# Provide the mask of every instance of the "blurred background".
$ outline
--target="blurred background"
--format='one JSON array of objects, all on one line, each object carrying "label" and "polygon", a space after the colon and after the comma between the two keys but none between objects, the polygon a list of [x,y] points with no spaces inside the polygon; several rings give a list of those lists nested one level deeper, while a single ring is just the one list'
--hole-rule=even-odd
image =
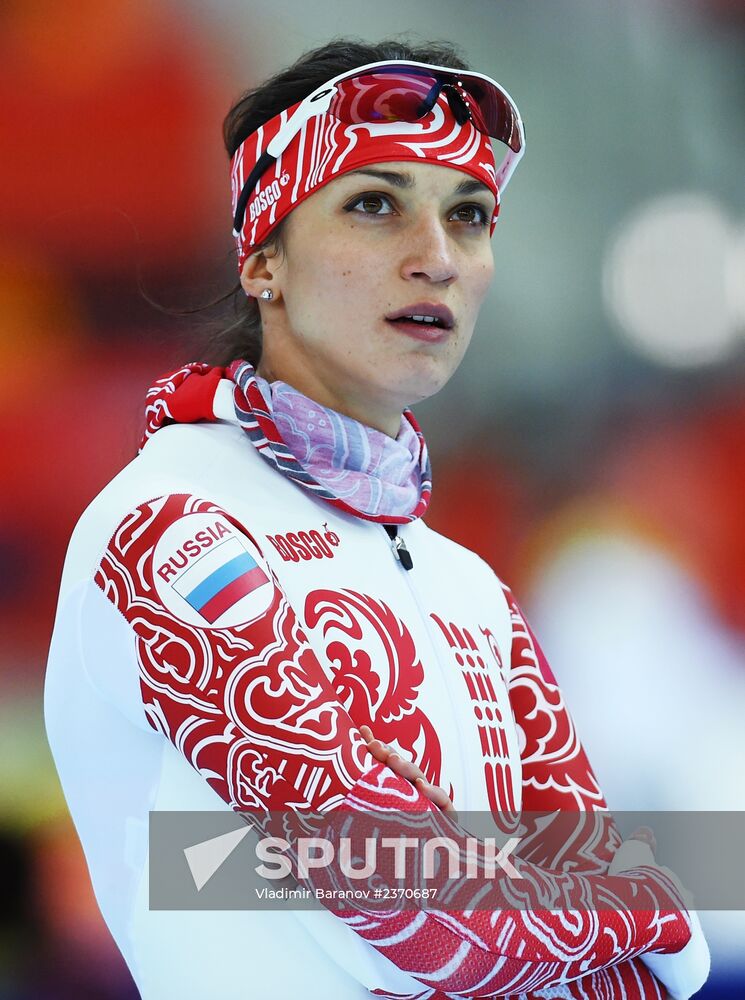
[{"label": "blurred background", "polygon": [[[527,151],[505,198],[494,238],[496,278],[465,362],[445,390],[416,409],[433,457],[434,487],[428,523],[475,550],[514,588],[542,641],[612,809],[745,809],[745,656],[745,4],[740,0],[524,0],[520,5],[500,0],[345,0],[342,33],[374,40],[396,33],[454,41],[476,69],[496,77],[516,99],[527,125]],[[68,535],[85,506],[137,450],[145,389],[155,375],[200,356],[200,320],[170,317],[149,305],[137,285],[165,307],[190,308],[228,291],[237,280],[221,119],[240,93],[340,31],[337,4],[254,0],[78,0],[73,4],[8,0],[0,17],[0,102],[5,140],[0,165],[0,418],[5,429],[6,468],[0,494],[0,998],[131,998],[137,995],[97,909],[45,740],[40,693]],[[745,913],[703,913],[715,963],[705,997],[745,996]]]}]

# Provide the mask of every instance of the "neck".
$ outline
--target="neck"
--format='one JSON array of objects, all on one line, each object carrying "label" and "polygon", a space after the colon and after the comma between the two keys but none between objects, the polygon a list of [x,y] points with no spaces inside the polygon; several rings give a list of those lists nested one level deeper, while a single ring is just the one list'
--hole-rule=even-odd
[{"label": "neck", "polygon": [[326,384],[310,369],[302,365],[302,359],[283,363],[280,367],[264,354],[256,370],[257,375],[269,382],[281,381],[291,386],[309,398],[324,406],[385,434],[396,440],[400,429],[402,411],[393,412],[389,409],[378,408],[369,400],[362,401],[357,399],[350,393],[342,393],[333,387]]},{"label": "neck", "polygon": [[430,489],[425,446],[419,428],[404,417],[400,420],[399,433],[395,438],[318,402],[282,379],[270,382],[257,372],[253,381],[258,389],[265,420],[269,418],[275,424],[269,431],[262,429],[262,441],[265,446],[268,438],[282,441],[282,471],[287,472],[298,468],[328,494],[353,511],[365,515],[410,515]]}]

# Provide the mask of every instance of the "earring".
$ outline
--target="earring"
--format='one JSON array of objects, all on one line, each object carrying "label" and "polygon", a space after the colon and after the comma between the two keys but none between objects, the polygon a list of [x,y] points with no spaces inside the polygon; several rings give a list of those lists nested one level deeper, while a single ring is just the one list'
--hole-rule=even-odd
[{"label": "earring", "polygon": [[260,293],[260,297],[265,300],[273,300],[273,293],[271,289],[267,288]]}]

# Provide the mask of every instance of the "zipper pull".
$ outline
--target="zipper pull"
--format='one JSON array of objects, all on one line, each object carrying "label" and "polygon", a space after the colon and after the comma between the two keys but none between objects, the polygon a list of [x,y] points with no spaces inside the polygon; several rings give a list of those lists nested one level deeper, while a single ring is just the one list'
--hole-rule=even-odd
[{"label": "zipper pull", "polygon": [[386,525],[384,526],[391,539],[394,554],[401,563],[405,570],[410,570],[414,567],[412,557],[406,546],[404,539],[398,535],[396,525]]}]

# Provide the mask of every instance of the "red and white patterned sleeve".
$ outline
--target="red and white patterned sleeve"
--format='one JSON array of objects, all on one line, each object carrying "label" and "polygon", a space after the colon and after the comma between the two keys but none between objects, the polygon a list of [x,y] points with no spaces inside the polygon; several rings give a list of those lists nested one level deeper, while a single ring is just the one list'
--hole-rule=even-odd
[{"label": "red and white patterned sleeve", "polygon": [[[343,810],[392,809],[440,818],[442,814],[407,781],[373,758],[355,724],[340,701],[283,590],[246,527],[214,503],[181,493],[145,502],[127,515],[117,527],[96,570],[95,581],[135,632],[143,705],[149,723],[176,747],[228,805],[239,810]],[[358,909],[335,913],[371,945],[424,987],[425,998],[509,996],[567,983],[647,950],[676,953],[690,937],[686,914],[671,882],[649,867],[619,876],[571,874],[560,876],[518,858],[514,864],[546,899],[564,898],[564,893],[604,893],[606,900],[631,889],[638,899],[649,900],[650,912],[577,911],[570,921],[562,912],[519,910]],[[510,898],[506,876],[493,881]]]},{"label": "red and white patterned sleeve", "polygon": [[[511,663],[508,684],[510,702],[519,733],[522,776],[522,824],[528,832],[522,839],[518,853],[536,864],[558,871],[567,861],[570,851],[572,871],[606,873],[622,839],[581,742],[559,686],[540,645],[510,589],[503,585],[510,612],[512,627]],[[640,957],[618,963],[603,976],[591,975],[580,981],[591,997],[603,989],[623,995],[659,996],[660,985]],[[546,822],[545,814],[557,810],[551,822]]]},{"label": "red and white patterned sleeve", "polygon": [[[512,641],[508,688],[510,702],[519,737],[522,780],[522,813],[560,811],[587,814],[586,838],[581,845],[571,843],[572,859],[575,870],[605,872],[622,839],[613,820],[564,700],[559,686],[543,651],[510,589],[504,586],[512,624]],[[536,836],[522,839],[520,853],[538,864],[557,869],[563,860],[555,854],[555,839],[536,830]]]}]

